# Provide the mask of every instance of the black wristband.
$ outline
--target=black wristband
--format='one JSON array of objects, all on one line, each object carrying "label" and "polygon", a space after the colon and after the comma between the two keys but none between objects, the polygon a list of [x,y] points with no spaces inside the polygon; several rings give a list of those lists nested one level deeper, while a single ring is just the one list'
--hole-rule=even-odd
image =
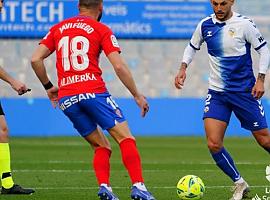
[{"label": "black wristband", "polygon": [[49,81],[48,83],[44,84],[43,83],[43,87],[46,89],[44,90],[48,90],[52,88],[53,86],[53,84]]}]

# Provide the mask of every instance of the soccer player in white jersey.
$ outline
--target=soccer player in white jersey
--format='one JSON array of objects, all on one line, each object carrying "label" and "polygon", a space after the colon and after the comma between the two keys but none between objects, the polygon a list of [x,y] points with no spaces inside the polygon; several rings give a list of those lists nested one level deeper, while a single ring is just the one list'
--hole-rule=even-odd
[{"label": "soccer player in white jersey", "polygon": [[[270,154],[270,138],[264,111],[260,99],[264,93],[264,80],[269,64],[269,51],[266,45],[266,42],[254,23],[250,19],[232,11],[234,0],[211,0],[211,4],[215,13],[201,20],[192,36],[189,44],[185,49],[181,66],[175,78],[175,84],[176,88],[180,89],[184,86],[184,82],[186,78],[186,69],[191,62],[197,50],[199,50],[202,43],[206,41],[210,64],[209,90],[206,98],[203,118],[209,150],[218,167],[227,175],[230,177],[235,184],[235,189],[231,200],[241,200],[249,190],[248,184],[240,174],[235,166],[233,159],[223,146],[223,141],[226,129],[229,123],[232,110],[240,122],[242,127],[251,131],[258,143]],[[256,80],[254,75],[250,50],[252,46],[259,53],[259,72]]]},{"label": "soccer player in white jersey", "polygon": [[[4,195],[8,195],[13,194],[17,195],[20,194],[24,194],[26,195],[34,193],[34,190],[30,189],[26,189],[16,184],[14,184],[11,173],[10,160],[10,152],[8,140],[9,136],[8,135],[8,127],[6,121],[4,112],[0,102],[0,178],[2,187],[1,190],[1,194]],[[16,80],[12,77],[0,66],[0,79],[6,82],[20,95],[21,95],[31,90],[26,87],[26,85]],[[3,7],[4,0],[0,0],[0,14]]]}]

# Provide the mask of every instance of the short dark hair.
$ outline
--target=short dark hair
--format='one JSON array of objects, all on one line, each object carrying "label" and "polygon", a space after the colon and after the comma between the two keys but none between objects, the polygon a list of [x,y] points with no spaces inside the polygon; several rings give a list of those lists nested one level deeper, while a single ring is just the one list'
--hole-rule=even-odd
[{"label": "short dark hair", "polygon": [[90,8],[94,8],[99,6],[103,1],[104,0],[79,0],[79,6],[81,7]]}]

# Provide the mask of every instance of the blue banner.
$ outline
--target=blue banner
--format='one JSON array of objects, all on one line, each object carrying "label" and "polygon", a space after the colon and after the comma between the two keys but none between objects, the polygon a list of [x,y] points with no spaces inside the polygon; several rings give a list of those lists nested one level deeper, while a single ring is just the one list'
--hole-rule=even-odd
[{"label": "blue banner", "polygon": [[105,3],[104,10],[104,23],[110,26],[116,35],[121,38],[160,38],[164,39],[177,38],[181,39],[186,38],[190,38],[198,22],[203,18],[210,14],[212,10],[210,5],[209,0],[200,1],[196,1],[173,2],[125,2]]},{"label": "blue banner", "polygon": [[[202,119],[205,99],[193,98],[162,98],[148,99],[150,107],[149,112],[144,119],[140,115],[140,110],[133,99],[122,98],[116,99],[116,101],[123,111],[126,118],[128,120],[131,131],[134,135],[147,136],[188,136],[193,135],[204,136],[205,133]],[[9,131],[12,136],[73,136],[78,135],[69,119],[65,116],[61,110],[52,108],[50,101],[46,98],[23,99],[15,98],[2,98],[1,103],[5,113],[6,119],[9,125]],[[227,136],[251,136],[251,132],[242,128],[240,123],[233,113],[229,126],[228,126],[226,133]],[[268,99],[263,99],[264,109],[268,111],[270,110],[270,104]],[[267,119],[270,119],[270,112],[266,112]]]},{"label": "blue banner", "polygon": [[77,1],[46,1],[48,0],[41,1],[13,0],[9,0],[4,2],[4,7],[1,14],[0,23],[0,37],[26,37],[30,38],[33,37],[44,37],[48,31],[51,26],[73,15],[77,15]]},{"label": "blue banner", "polygon": [[[111,27],[113,31],[118,38],[159,39],[157,38],[168,39],[178,38],[176,39],[190,38],[198,22],[203,18],[211,13],[212,11],[209,0],[188,0],[180,2],[140,1],[124,2],[126,1],[105,1],[104,6],[102,22]],[[32,1],[28,0],[10,0],[5,1],[3,10],[0,16],[0,37],[4,38],[17,37],[19,38],[24,37],[30,38],[35,37],[42,37],[46,34],[50,27],[64,19],[74,16],[78,14],[78,1],[68,0],[64,0],[60,1],[56,0],[53,1],[41,0]]]}]

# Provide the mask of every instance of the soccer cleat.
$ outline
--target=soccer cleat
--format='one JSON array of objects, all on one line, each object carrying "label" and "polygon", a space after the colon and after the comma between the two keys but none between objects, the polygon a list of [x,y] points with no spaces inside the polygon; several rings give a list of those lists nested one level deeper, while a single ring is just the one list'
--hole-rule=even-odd
[{"label": "soccer cleat", "polygon": [[119,199],[113,192],[109,190],[105,187],[104,186],[100,186],[99,193],[98,191],[98,196],[100,199],[101,200],[119,200]]},{"label": "soccer cleat", "polygon": [[245,182],[241,183],[235,184],[234,189],[233,188],[234,193],[231,199],[229,200],[242,200],[247,194],[250,190],[248,184]]},{"label": "soccer cleat", "polygon": [[141,190],[139,189],[135,186],[132,187],[131,195],[131,199],[134,200],[156,200],[150,192]]},{"label": "soccer cleat", "polygon": [[7,189],[3,187],[2,186],[1,193],[3,195],[13,195],[11,194],[18,195],[30,195],[34,193],[35,191],[32,189],[26,189],[21,187],[20,185],[14,184],[11,188]]}]

